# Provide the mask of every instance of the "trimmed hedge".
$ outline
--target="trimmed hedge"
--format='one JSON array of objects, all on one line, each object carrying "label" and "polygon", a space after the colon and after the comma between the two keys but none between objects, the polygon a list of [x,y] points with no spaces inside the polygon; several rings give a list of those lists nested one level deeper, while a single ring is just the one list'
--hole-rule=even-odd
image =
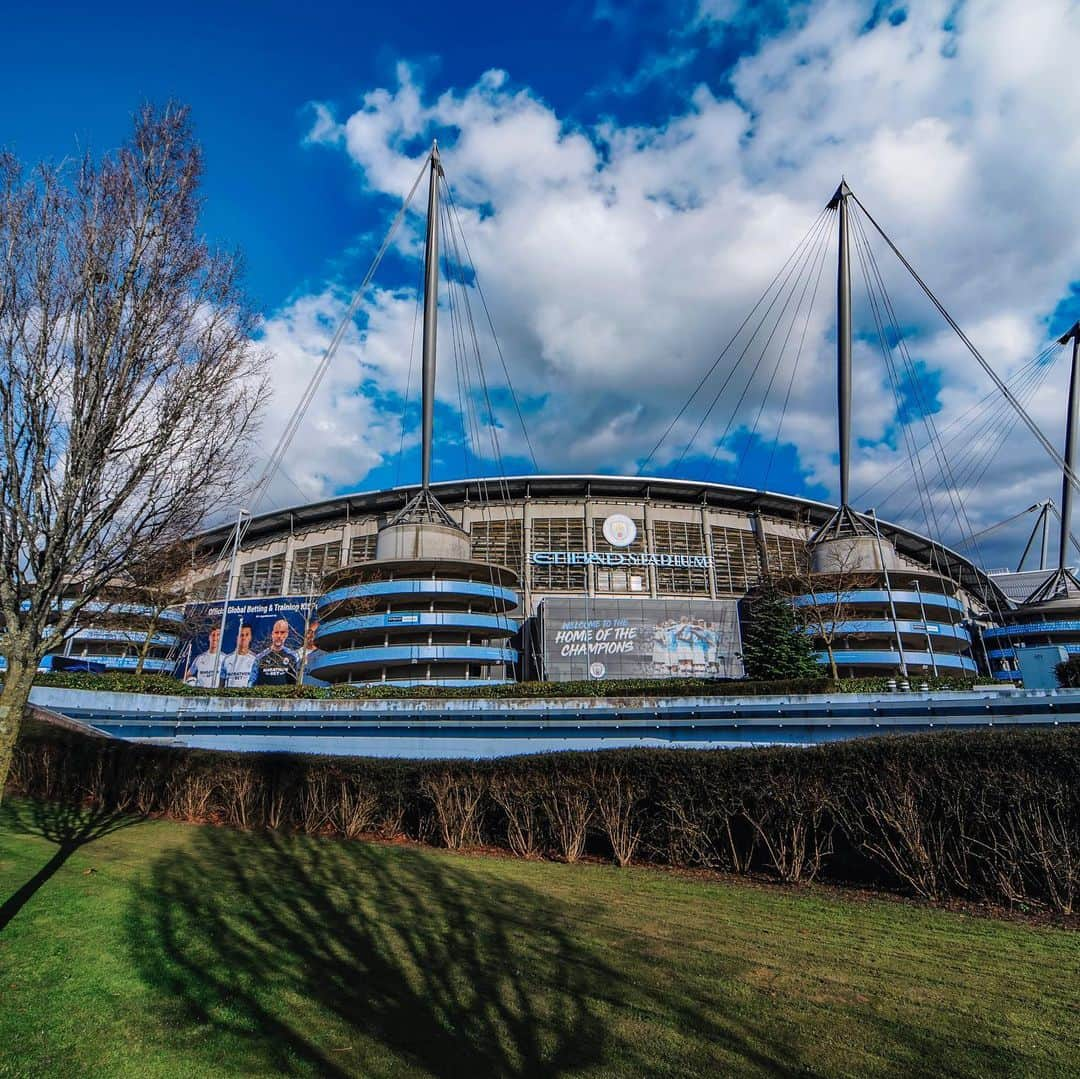
[{"label": "trimmed hedge", "polygon": [[1059,686],[1065,688],[1080,688],[1080,655],[1072,655],[1066,660],[1056,665],[1055,670]]},{"label": "trimmed hedge", "polygon": [[[886,691],[889,678],[848,679],[837,682],[824,678],[770,681],[699,679],[646,679],[557,682],[522,682],[478,687],[345,685],[328,687],[302,686],[271,686],[215,690],[193,687],[170,677],[151,674],[138,675],[124,672],[90,674],[57,672],[38,675],[34,684],[64,688],[165,695],[299,699],[435,699],[458,698],[489,699],[615,697],[659,696],[664,697],[797,695]],[[927,680],[932,689],[967,689],[974,683],[970,680],[939,678]]]},{"label": "trimmed hedge", "polygon": [[789,883],[823,879],[898,890],[935,900],[956,897],[1070,914],[1080,905],[1080,728],[944,733],[849,741],[805,749],[637,750],[553,754],[478,762],[414,761],[199,751],[50,735],[25,737],[16,748],[10,789],[30,797],[92,804],[106,811],[331,835],[405,837],[455,848],[493,844],[525,857],[549,856],[572,862],[589,853],[610,859],[765,874]]}]

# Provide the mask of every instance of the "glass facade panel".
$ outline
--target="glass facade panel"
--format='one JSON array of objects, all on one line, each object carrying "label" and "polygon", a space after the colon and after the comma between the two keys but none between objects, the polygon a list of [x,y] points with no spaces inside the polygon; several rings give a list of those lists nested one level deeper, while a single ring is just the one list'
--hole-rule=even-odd
[{"label": "glass facade panel", "polygon": [[[652,524],[654,551],[665,554],[706,555],[706,551],[703,532],[698,522],[656,520]],[[657,591],[661,593],[678,594],[709,594],[708,570],[702,569],[655,567]]]},{"label": "glass facade panel", "polygon": [[750,530],[719,526],[712,526],[712,537],[714,570],[717,592],[741,595],[760,582],[762,573],[758,544],[754,535]]},{"label": "glass facade panel", "polygon": [[282,595],[285,556],[281,553],[241,565],[237,595],[242,597]]},{"label": "glass facade panel", "polygon": [[[561,551],[582,552],[586,550],[584,520],[579,517],[561,518],[536,518],[531,521],[530,551]],[[586,587],[586,567],[563,565],[530,565],[531,588],[535,590],[560,591],[584,591]]]},{"label": "glass facade panel", "polygon": [[319,590],[322,578],[328,573],[340,567],[342,545],[339,540],[302,548],[294,551],[290,577],[290,593],[301,594]]}]

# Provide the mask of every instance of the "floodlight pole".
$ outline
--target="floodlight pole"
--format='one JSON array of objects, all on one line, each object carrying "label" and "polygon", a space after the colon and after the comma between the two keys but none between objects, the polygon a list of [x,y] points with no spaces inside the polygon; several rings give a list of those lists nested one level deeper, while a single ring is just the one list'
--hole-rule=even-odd
[{"label": "floodlight pole", "polygon": [[439,210],[438,183],[442,171],[437,142],[433,142],[430,154],[429,184],[425,257],[424,298],[422,353],[422,488],[426,491],[430,488],[436,365],[439,256],[438,214]]},{"label": "floodlight pole", "polygon": [[1059,340],[1060,345],[1072,341],[1072,359],[1066,428],[1065,457],[1066,469],[1063,475],[1059,554],[1059,570],[1065,570],[1070,532],[1074,489],[1069,474],[1076,474],[1077,464],[1077,429],[1080,422],[1080,320]]},{"label": "floodlight pole", "polygon": [[238,513],[237,521],[233,534],[232,550],[226,582],[226,588],[219,626],[219,634],[218,657],[215,666],[215,674],[214,687],[219,689],[223,671],[224,653],[224,640],[227,614],[236,573],[240,544],[243,528],[243,518],[249,515],[245,509],[241,508]]}]

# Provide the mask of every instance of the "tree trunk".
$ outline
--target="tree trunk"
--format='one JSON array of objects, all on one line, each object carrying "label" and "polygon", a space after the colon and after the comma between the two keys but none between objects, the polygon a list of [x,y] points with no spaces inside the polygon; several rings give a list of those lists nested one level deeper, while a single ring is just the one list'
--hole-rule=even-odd
[{"label": "tree trunk", "polygon": [[37,666],[36,661],[26,661],[15,659],[9,655],[0,697],[0,802],[2,800],[15,744],[24,715]]},{"label": "tree trunk", "polygon": [[157,619],[155,616],[146,632],[137,653],[137,663],[134,673],[141,675],[151,646],[151,638],[156,633],[157,625]]},{"label": "tree trunk", "polygon": [[834,681],[839,681],[838,669],[831,640],[827,640],[826,645],[831,675]]}]

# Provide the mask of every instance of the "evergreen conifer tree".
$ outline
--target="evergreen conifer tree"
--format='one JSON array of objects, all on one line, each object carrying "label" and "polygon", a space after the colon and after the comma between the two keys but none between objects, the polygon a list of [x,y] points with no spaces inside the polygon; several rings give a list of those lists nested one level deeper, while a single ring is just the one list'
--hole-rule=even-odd
[{"label": "evergreen conifer tree", "polygon": [[758,680],[784,680],[810,678],[820,675],[822,671],[816,660],[810,637],[798,626],[790,599],[782,594],[773,583],[768,582],[755,594],[745,601],[744,609],[746,614],[742,631],[744,664],[747,678]]}]

